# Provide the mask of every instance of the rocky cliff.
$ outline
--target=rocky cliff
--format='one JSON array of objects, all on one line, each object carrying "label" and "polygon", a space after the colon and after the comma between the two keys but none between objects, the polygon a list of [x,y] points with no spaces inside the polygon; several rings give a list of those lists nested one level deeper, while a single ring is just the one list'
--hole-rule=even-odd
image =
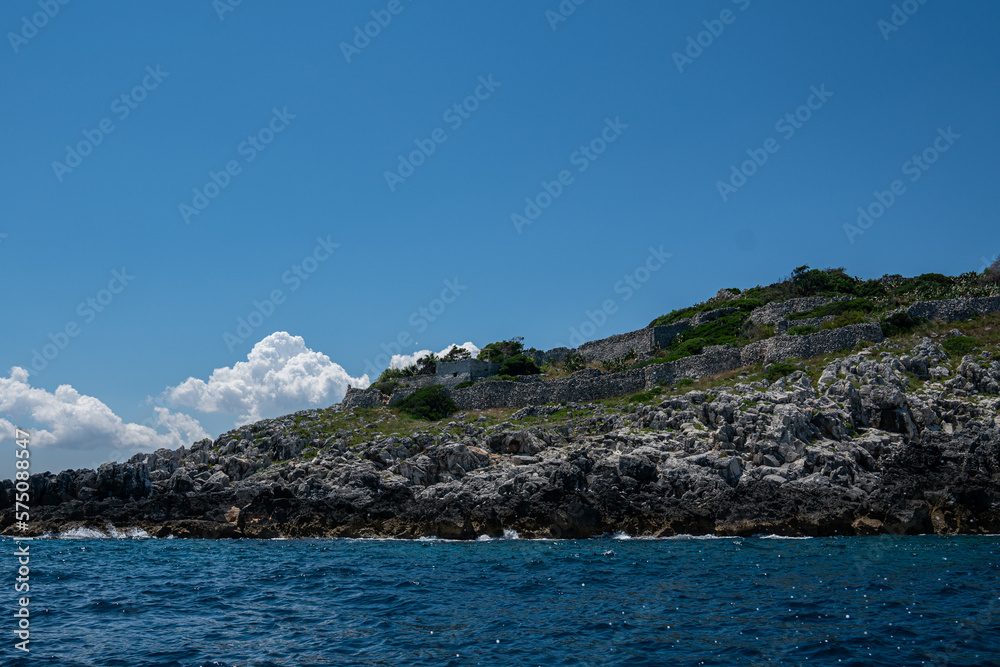
[{"label": "rocky cliff", "polygon": [[[142,528],[152,535],[217,537],[327,536],[472,538],[515,530],[523,537],[585,537],[622,531],[635,535],[779,533],[789,535],[901,533],[1000,533],[1000,396],[1000,351],[993,342],[962,358],[950,358],[942,345],[947,335],[943,326],[934,337],[900,337],[798,362],[797,371],[759,366],[677,384],[646,385],[627,396],[465,412],[443,422],[415,422],[391,407],[332,407],[256,423],[176,451],[162,450],[98,468],[31,476],[32,529],[36,534],[80,527]],[[0,531],[13,535],[14,485],[4,480],[0,500]]]}]

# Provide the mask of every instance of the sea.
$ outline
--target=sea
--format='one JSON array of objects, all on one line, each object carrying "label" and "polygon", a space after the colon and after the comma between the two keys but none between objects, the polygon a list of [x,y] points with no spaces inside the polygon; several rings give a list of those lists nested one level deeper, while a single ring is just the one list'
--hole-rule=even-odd
[{"label": "sea", "polygon": [[[636,539],[622,534],[587,540],[524,540],[513,533],[477,541],[322,539],[284,540],[224,540],[150,539],[141,532],[79,530],[45,539],[0,541],[8,581],[4,583],[2,664],[105,667],[387,665],[1000,665],[1000,536],[899,536],[789,539],[777,537]],[[28,653],[16,647],[21,597],[28,597]],[[26,545],[29,555],[26,575],[14,552]],[[26,576],[30,591],[15,593],[18,576]]]}]

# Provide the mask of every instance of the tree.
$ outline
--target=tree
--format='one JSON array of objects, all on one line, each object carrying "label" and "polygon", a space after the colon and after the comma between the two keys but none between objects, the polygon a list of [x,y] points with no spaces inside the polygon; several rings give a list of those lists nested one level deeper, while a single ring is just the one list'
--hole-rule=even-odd
[{"label": "tree", "polygon": [[455,345],[448,351],[449,352],[438,360],[442,362],[448,362],[464,360],[471,358],[471,353],[466,349]]},{"label": "tree", "polygon": [[432,375],[436,373],[437,357],[432,352],[417,360],[417,375]]}]

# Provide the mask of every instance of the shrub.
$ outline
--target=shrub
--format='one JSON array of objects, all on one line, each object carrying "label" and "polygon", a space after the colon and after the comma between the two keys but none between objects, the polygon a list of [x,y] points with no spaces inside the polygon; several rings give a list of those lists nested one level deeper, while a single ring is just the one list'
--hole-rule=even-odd
[{"label": "shrub", "polygon": [[831,321],[824,323],[821,328],[826,329],[834,329],[850,325],[864,323],[866,320],[866,312],[859,310],[848,310],[839,314]]},{"label": "shrub", "polygon": [[447,394],[443,386],[439,385],[432,385],[418,390],[401,401],[397,407],[403,412],[415,418],[431,421],[435,421],[445,418],[457,410],[456,404]]},{"label": "shrub", "polygon": [[789,328],[786,332],[786,334],[799,336],[819,332],[820,328],[813,325],[799,325]]},{"label": "shrub", "polygon": [[904,312],[898,312],[886,318],[883,318],[880,323],[884,336],[889,337],[901,335],[908,333],[918,326],[927,321],[922,318],[915,318],[910,316]]},{"label": "shrub", "polygon": [[522,353],[507,358],[502,361],[498,370],[498,375],[508,375],[512,376],[523,375],[536,375],[541,373],[541,369],[533,359]]},{"label": "shrub", "polygon": [[626,403],[641,402],[645,402],[653,399],[654,394],[650,392],[638,392],[633,394],[627,398]]},{"label": "shrub", "polygon": [[489,361],[495,363],[501,363],[506,359],[517,355],[523,352],[524,348],[523,343],[523,337],[516,337],[508,340],[491,343],[483,347],[480,351],[477,357],[480,360]]},{"label": "shrub", "polygon": [[968,354],[980,344],[979,340],[975,338],[966,336],[952,336],[944,340],[941,345],[944,350],[953,358],[960,359]]},{"label": "shrub", "polygon": [[378,377],[377,382],[383,382],[401,378],[411,377],[416,374],[417,366],[412,365],[402,369],[387,368]]},{"label": "shrub", "polygon": [[437,356],[431,353],[417,360],[417,369],[416,373],[419,375],[432,375],[436,374]]},{"label": "shrub", "polygon": [[747,335],[750,341],[757,341],[772,337],[775,335],[775,326],[772,324],[764,324],[753,322],[749,322],[747,328]]},{"label": "shrub", "polygon": [[690,378],[683,378],[675,383],[674,387],[680,388],[693,385],[694,384],[694,380]]},{"label": "shrub", "polygon": [[586,367],[586,361],[582,354],[575,352],[570,352],[567,356],[564,362],[565,369],[570,372],[581,370]]},{"label": "shrub", "polygon": [[471,380],[468,381],[464,381],[458,384],[455,388],[456,389],[462,389],[467,388],[472,386],[476,383],[475,382]]},{"label": "shrub", "polygon": [[764,376],[769,383],[774,383],[779,379],[802,369],[795,365],[785,362],[778,362],[770,365],[764,372]]},{"label": "shrub", "polygon": [[602,362],[601,365],[604,370],[610,372],[621,372],[629,368],[633,360],[638,356],[634,350],[630,350],[629,352],[614,359]]},{"label": "shrub", "polygon": [[383,380],[371,384],[370,387],[378,389],[383,396],[390,396],[400,385],[399,381],[391,380]]}]

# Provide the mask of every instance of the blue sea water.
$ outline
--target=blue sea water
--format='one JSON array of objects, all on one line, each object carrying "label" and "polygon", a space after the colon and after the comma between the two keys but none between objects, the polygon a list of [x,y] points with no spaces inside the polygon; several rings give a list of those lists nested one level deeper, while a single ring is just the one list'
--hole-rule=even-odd
[{"label": "blue sea water", "polygon": [[[893,537],[789,539],[752,538],[639,540],[622,537],[577,541],[534,541],[507,539],[472,542],[368,540],[215,541],[168,539],[51,539],[30,541],[31,656],[14,649],[16,619],[7,612],[1,664],[116,667],[327,665],[1000,665],[1000,537]],[[2,608],[16,610],[14,541],[2,539],[10,585]]]}]

